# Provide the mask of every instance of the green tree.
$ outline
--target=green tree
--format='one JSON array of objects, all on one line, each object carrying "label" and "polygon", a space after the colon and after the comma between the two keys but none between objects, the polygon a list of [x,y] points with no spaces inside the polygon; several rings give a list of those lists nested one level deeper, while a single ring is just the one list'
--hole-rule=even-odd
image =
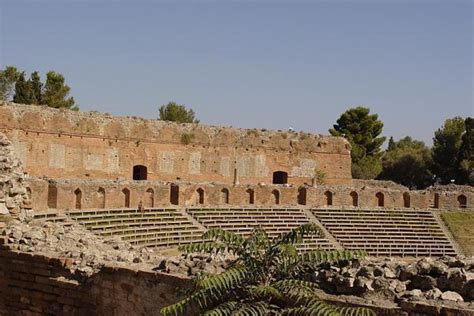
[{"label": "green tree", "polygon": [[36,104],[42,104],[42,88],[43,86],[39,73],[36,71],[32,73],[30,77],[30,83],[36,100]]},{"label": "green tree", "polygon": [[33,88],[31,80],[25,81],[25,74],[26,73],[22,72],[17,80],[15,84],[15,93],[13,98],[13,102],[23,104],[36,104],[37,102]]},{"label": "green tree", "polygon": [[391,180],[395,182],[411,188],[416,188],[420,189],[429,186],[432,182],[432,174],[430,170],[432,162],[430,149],[421,141],[414,140],[408,136],[395,143],[391,137],[391,144],[385,153],[382,158],[382,164],[383,168],[381,173],[377,178],[384,180]]},{"label": "green tree", "polygon": [[4,70],[0,70],[0,101],[6,101],[11,97],[13,93],[13,89],[16,81],[19,78],[20,74],[16,67],[10,66],[6,66]]},{"label": "green tree", "polygon": [[382,171],[381,160],[382,153],[381,146],[385,140],[385,137],[379,137],[382,131],[383,124],[378,118],[377,114],[370,115],[370,109],[363,107],[356,107],[348,110],[342,114],[333,127],[328,131],[334,136],[340,136],[344,137],[350,142],[352,149],[351,153],[352,163],[352,174],[354,178],[371,179],[375,178]]},{"label": "green tree", "polygon": [[465,130],[465,121],[460,117],[453,117],[455,118],[445,120],[444,125],[436,131],[433,140],[432,154],[433,162],[432,172],[441,183],[444,184],[448,183],[452,180],[459,180],[459,164],[460,150],[462,142],[462,136]]},{"label": "green tree", "polygon": [[462,141],[461,146],[459,152],[459,182],[463,184],[469,184],[474,185],[474,118],[468,117],[465,121],[465,132],[462,136]]},{"label": "green tree", "polygon": [[181,105],[174,102],[170,102],[166,105],[162,105],[159,109],[159,119],[165,121],[171,121],[181,123],[199,123],[199,120],[196,119],[194,111],[191,109],[187,109],[185,105]]},{"label": "green tree", "polygon": [[222,273],[198,278],[191,294],[182,301],[160,310],[162,316],[174,315],[188,315],[192,310],[194,314],[207,315],[358,315],[375,315],[371,310],[364,308],[338,307],[320,300],[314,290],[318,287],[317,283],[304,280],[302,270],[312,268],[317,269],[317,264],[347,260],[367,255],[362,251],[334,250],[330,251],[318,250],[302,254],[298,254],[295,244],[310,234],[322,235],[321,229],[313,224],[306,224],[272,239],[261,229],[255,229],[248,238],[244,238],[237,234],[219,229],[211,229],[203,235],[203,240],[211,240],[200,243],[190,244],[179,248],[186,253],[203,252],[210,254],[230,252],[234,253],[237,258],[228,270]]},{"label": "green tree", "polygon": [[47,72],[46,82],[44,88],[42,96],[42,102],[51,107],[56,108],[65,108],[73,110],[78,110],[73,97],[68,97],[70,91],[70,87],[65,84],[64,76],[54,71]]}]

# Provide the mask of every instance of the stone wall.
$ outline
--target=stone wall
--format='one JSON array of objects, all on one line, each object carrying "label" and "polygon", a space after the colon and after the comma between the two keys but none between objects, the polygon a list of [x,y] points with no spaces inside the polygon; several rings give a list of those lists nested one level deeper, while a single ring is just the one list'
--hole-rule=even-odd
[{"label": "stone wall", "polygon": [[15,155],[13,147],[11,143],[4,134],[0,133],[0,216],[4,216],[21,217],[25,215],[24,213],[25,209],[31,208],[31,205],[28,194],[24,184],[24,176],[20,161]]},{"label": "stone wall", "polygon": [[[197,184],[185,182],[169,183],[154,181],[76,180],[46,179],[29,177],[26,182],[37,212],[49,209],[83,209],[137,207],[141,200],[145,207],[185,207],[189,206],[220,207],[232,206],[236,207],[279,206],[304,207],[357,207],[364,208],[383,207],[388,208],[449,209],[461,209],[474,210],[474,188],[467,186],[448,186],[435,187],[424,190],[411,191],[402,186],[392,183],[373,181],[354,181],[354,185],[350,186],[341,185],[301,186],[275,185],[232,185],[207,183]],[[459,202],[461,196],[465,197],[465,205]],[[434,202],[437,193],[438,205]],[[253,203],[250,202],[253,195]]]},{"label": "stone wall", "polygon": [[54,109],[42,106],[22,105],[0,102],[0,128],[12,141],[26,171],[31,175],[67,178],[118,179],[132,179],[134,166],[145,166],[148,179],[167,181],[183,180],[197,182],[212,181],[231,184],[234,179],[234,172],[237,171],[241,183],[255,184],[260,182],[273,183],[273,172],[282,171],[287,173],[289,183],[300,184],[311,181],[316,169],[325,172],[328,184],[347,184],[351,182],[350,144],[343,138],[285,131],[250,130],[192,124],[181,124],[131,117],[116,117],[95,112],[78,112]]},{"label": "stone wall", "polygon": [[178,300],[177,288],[185,289],[191,285],[190,280],[170,275],[152,271],[136,270],[129,268],[108,266],[104,267],[97,273],[89,277],[70,271],[71,260],[66,258],[56,258],[35,254],[0,249],[0,315],[43,315],[47,314],[66,315],[159,315],[159,309]]}]

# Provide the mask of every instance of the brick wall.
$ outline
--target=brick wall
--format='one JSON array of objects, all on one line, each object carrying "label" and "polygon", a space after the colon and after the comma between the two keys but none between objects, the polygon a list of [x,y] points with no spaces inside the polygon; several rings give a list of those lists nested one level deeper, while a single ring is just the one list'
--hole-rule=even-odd
[{"label": "brick wall", "polygon": [[[272,183],[274,171],[287,171],[290,183],[299,184],[310,181],[316,168],[326,173],[328,183],[351,183],[351,171],[350,144],[343,138],[285,131],[249,130],[191,124],[178,124],[132,117],[116,117],[95,112],[79,112],[53,109],[42,106],[32,106],[7,103],[0,103],[0,128],[13,142],[25,169],[30,175],[69,178],[116,179],[132,179],[133,167],[140,165],[147,167],[147,175],[150,180],[174,181],[178,179],[196,182],[212,181],[226,183],[233,183],[234,170],[238,170],[241,183],[255,184],[261,182]],[[183,141],[183,135],[191,135],[189,143]]]},{"label": "brick wall", "polygon": [[[171,186],[176,187],[178,192],[178,207],[195,206],[199,204],[199,188],[203,193],[203,206],[250,206],[250,191],[254,192],[254,206],[277,206],[275,195],[278,195],[278,204],[285,206],[297,206],[303,204],[308,207],[322,207],[326,206],[341,207],[352,207],[355,201],[357,207],[368,208],[379,207],[379,196],[383,195],[383,208],[416,208],[420,209],[435,208],[434,198],[438,195],[438,208],[448,210],[461,208],[459,200],[462,195],[466,198],[466,209],[474,210],[474,189],[468,186],[436,187],[425,190],[415,190],[411,191],[401,185],[382,186],[375,181],[370,185],[355,181],[352,186],[340,185],[326,185],[314,187],[306,187],[275,185],[232,185],[207,183],[195,184],[185,182],[173,184],[154,181],[117,181],[95,180],[48,180],[37,178],[28,178],[27,184],[35,210],[43,211],[49,208],[58,209],[76,209],[79,203],[81,209],[110,208],[125,208],[125,192],[129,192],[129,207],[136,208],[141,200],[145,207],[176,207],[171,202]],[[302,201],[299,197],[302,190],[306,192],[306,202]],[[332,201],[332,205],[327,204]]]},{"label": "brick wall", "polygon": [[175,302],[179,299],[177,287],[184,289],[191,285],[189,280],[155,272],[134,270],[131,268],[105,267],[98,273],[88,277],[70,271],[71,259],[59,258],[52,258],[40,255],[0,249],[0,315],[147,315],[159,315],[160,308]]}]

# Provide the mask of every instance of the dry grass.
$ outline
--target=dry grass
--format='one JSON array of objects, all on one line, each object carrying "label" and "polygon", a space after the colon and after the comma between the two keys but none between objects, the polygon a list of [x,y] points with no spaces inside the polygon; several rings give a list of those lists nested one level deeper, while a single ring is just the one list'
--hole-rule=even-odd
[{"label": "dry grass", "polygon": [[454,237],[464,251],[466,255],[474,255],[474,212],[448,211],[450,212],[443,212],[441,216],[443,220],[446,224]]}]

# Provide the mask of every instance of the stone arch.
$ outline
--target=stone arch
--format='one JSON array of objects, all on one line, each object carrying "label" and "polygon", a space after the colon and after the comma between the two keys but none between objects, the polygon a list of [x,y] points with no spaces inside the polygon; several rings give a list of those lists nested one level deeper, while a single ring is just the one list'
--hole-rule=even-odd
[{"label": "stone arch", "polygon": [[104,188],[103,187],[99,187],[97,191],[98,201],[98,207],[101,208],[105,208],[106,202],[106,193]]},{"label": "stone arch", "polygon": [[328,206],[332,206],[333,204],[333,194],[332,192],[328,190],[324,194],[326,198],[326,205]]},{"label": "stone arch", "polygon": [[75,208],[78,209],[82,209],[82,191],[78,188],[74,191],[75,199]]},{"label": "stone arch", "polygon": [[122,191],[123,198],[124,204],[123,204],[125,208],[130,208],[130,190],[128,188],[124,188]]},{"label": "stone arch", "polygon": [[198,188],[196,191],[197,195],[197,203],[201,205],[204,204],[204,198],[205,198],[204,194],[204,190],[202,188]]},{"label": "stone arch", "polygon": [[377,200],[377,206],[379,207],[383,207],[385,206],[384,199],[384,194],[381,192],[377,192],[375,196],[376,196]]},{"label": "stone arch", "polygon": [[464,195],[462,194],[458,196],[457,199],[459,207],[460,208],[467,208],[467,197]]},{"label": "stone arch", "polygon": [[154,206],[154,191],[152,188],[148,188],[145,193],[144,206],[147,207],[153,208]]},{"label": "stone arch", "polygon": [[440,207],[440,202],[439,204],[440,197],[439,193],[435,193],[434,195],[434,199],[433,208],[437,208],[436,209]]},{"label": "stone arch", "polygon": [[279,191],[276,189],[275,188],[272,192],[273,200],[273,202],[275,205],[279,205],[280,203],[280,191]]},{"label": "stone arch", "polygon": [[252,189],[250,188],[246,190],[246,192],[248,196],[248,203],[251,204],[255,204],[255,191]]},{"label": "stone arch", "polygon": [[175,184],[171,184],[170,189],[170,204],[175,205],[179,205],[179,186]]},{"label": "stone arch", "polygon": [[307,201],[307,189],[305,187],[301,187],[298,189],[298,193],[297,200],[298,204],[302,205],[306,205]]},{"label": "stone arch", "polygon": [[357,207],[359,203],[358,198],[358,193],[356,191],[352,191],[351,193],[350,191],[350,195],[352,200],[352,206]]},{"label": "stone arch", "polygon": [[47,195],[48,197],[47,202],[48,208],[56,209],[57,207],[58,193],[57,188],[55,185],[51,184],[48,185],[48,190]]},{"label": "stone arch", "polygon": [[223,188],[221,191],[221,203],[224,204],[229,204],[229,190],[227,188]]},{"label": "stone arch", "polygon": [[133,166],[133,180],[139,181],[142,180],[147,180],[147,167],[143,165],[137,165]]},{"label": "stone arch", "polygon": [[404,192],[403,195],[403,204],[405,208],[409,208],[411,205],[411,198],[409,193],[408,192]]},{"label": "stone arch", "polygon": [[276,171],[274,172],[273,173],[273,184],[287,184],[288,182],[288,173],[284,171]]}]

